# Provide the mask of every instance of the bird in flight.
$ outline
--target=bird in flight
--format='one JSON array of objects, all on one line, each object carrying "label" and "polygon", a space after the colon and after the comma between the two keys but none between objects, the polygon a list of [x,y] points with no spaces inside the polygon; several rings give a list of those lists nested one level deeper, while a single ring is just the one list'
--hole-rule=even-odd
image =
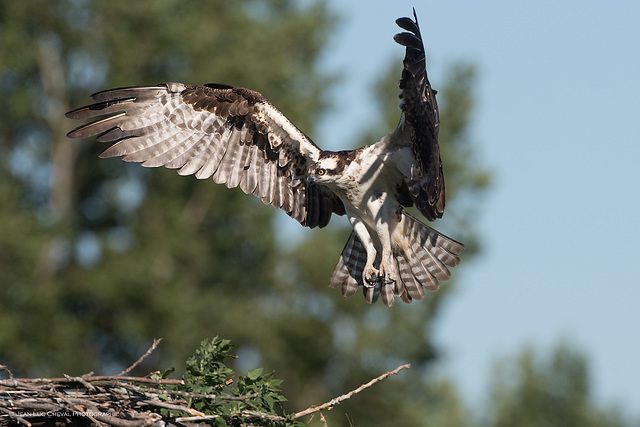
[{"label": "bird in flight", "polygon": [[427,77],[425,51],[415,11],[414,19],[403,17],[395,21],[404,31],[395,35],[394,40],[406,48],[399,88],[401,117],[397,128],[374,144],[353,150],[335,151],[322,150],[261,94],[249,89],[222,84],[193,85],[174,83],[113,89],[95,93],[92,97],[97,103],[68,112],[66,116],[72,119],[98,118],[67,133],[70,138],[84,138],[96,136],[98,141],[112,143],[100,156],[104,158],[119,157],[128,162],[138,162],[147,167],[163,166],[177,170],[180,175],[194,175],[199,179],[213,178],[214,182],[255,195],[264,202],[282,210],[302,225],[310,228],[327,226],[333,214],[346,215],[353,229],[329,280],[329,287],[340,287],[344,296],[352,296],[361,286],[367,302],[372,303],[379,299],[387,306],[393,305],[397,297],[407,303],[425,298],[425,289],[438,290],[439,282],[450,279],[449,267],[457,266],[464,245],[440,233],[406,212],[403,208],[414,206],[429,222],[442,217],[445,206],[444,178],[438,142],[439,116],[436,94]]}]

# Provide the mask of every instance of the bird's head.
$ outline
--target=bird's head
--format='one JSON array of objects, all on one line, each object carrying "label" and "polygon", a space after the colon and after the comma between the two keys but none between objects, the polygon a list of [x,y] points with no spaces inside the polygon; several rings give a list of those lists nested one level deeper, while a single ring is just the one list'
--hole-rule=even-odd
[{"label": "bird's head", "polygon": [[309,183],[323,185],[331,186],[336,183],[338,179],[342,177],[342,173],[344,170],[344,166],[340,161],[340,157],[333,155],[326,155],[321,158],[309,168],[308,175]]}]

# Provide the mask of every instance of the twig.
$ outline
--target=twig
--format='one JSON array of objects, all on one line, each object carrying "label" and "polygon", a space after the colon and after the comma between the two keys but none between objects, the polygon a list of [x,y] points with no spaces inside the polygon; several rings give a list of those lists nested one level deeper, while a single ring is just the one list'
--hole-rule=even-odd
[{"label": "twig", "polygon": [[11,379],[9,380],[0,380],[0,386],[17,387],[22,387],[27,388],[31,391],[36,392],[40,392],[42,391],[46,393],[49,390],[43,389],[43,386],[36,386],[31,383],[21,380]]},{"label": "twig", "polygon": [[157,400],[141,400],[136,403],[139,405],[146,405],[159,407],[188,413],[194,416],[199,416],[201,417],[207,415],[203,413],[192,408],[190,408],[180,405],[172,404],[164,402]]},{"label": "twig", "polygon": [[[142,383],[171,385],[184,384],[183,380],[175,379],[155,379],[143,377],[120,376],[116,375],[114,376],[94,376],[82,377],[83,380],[90,383],[104,381],[121,381]],[[65,378],[18,378],[14,380],[24,383],[39,384],[64,383],[75,382]],[[0,380],[1,383],[8,380]]]},{"label": "twig", "polygon": [[354,424],[350,416],[348,416],[350,415],[345,413],[345,417],[346,417],[350,427],[354,427]]},{"label": "twig", "polygon": [[185,397],[201,399],[218,399],[230,401],[244,401],[252,399],[258,397],[260,397],[260,393],[255,393],[246,395],[238,396],[230,396],[210,394],[201,394],[175,390],[163,390],[162,392],[167,394],[180,396]]},{"label": "twig", "polygon": [[[85,406],[87,410],[86,411],[81,409],[78,412],[80,415],[86,417],[92,421],[97,425],[104,424],[120,427],[140,427],[150,425],[149,419],[153,420],[153,418],[145,414],[138,414],[146,418],[131,419],[131,420],[119,418],[100,410],[94,403],[89,401],[90,402],[80,404]],[[76,404],[75,408],[77,408]]]},{"label": "twig", "polygon": [[80,377],[72,377],[66,374],[64,374],[65,378],[70,382],[78,382],[82,384],[87,390],[91,391],[95,391],[96,389],[95,387],[84,379]]},{"label": "twig", "polygon": [[[89,408],[93,407],[94,402],[90,400],[81,398],[68,397],[62,396],[58,396],[55,400],[60,400],[64,402],[72,408],[74,412],[79,412],[82,416],[86,417],[90,420],[96,425],[100,425],[103,424],[93,417],[92,411],[96,413],[100,411],[90,409]],[[84,408],[88,409],[86,412]]]},{"label": "twig", "polygon": [[8,373],[10,379],[12,379],[14,378],[12,373],[6,365],[0,365],[0,371],[4,371]]},{"label": "twig", "polygon": [[144,354],[136,361],[130,366],[117,375],[118,376],[124,376],[126,375],[139,364],[154,351],[162,340],[162,338],[156,339],[154,338],[152,346],[148,349],[146,353]]},{"label": "twig", "polygon": [[[279,421],[283,422],[289,420],[286,418],[281,416],[269,414],[264,412],[251,410],[245,410],[240,413],[240,417],[248,417],[262,419],[262,420]],[[202,415],[204,416],[188,417],[179,417],[174,420],[177,422],[197,422],[210,420],[222,417],[227,417],[224,415]]]},{"label": "twig", "polygon": [[86,380],[90,382],[97,381],[123,381],[143,383],[173,385],[184,384],[184,381],[179,379],[155,379],[143,377],[117,376],[96,376],[90,377]]},{"label": "twig", "polygon": [[330,409],[333,407],[350,398],[355,394],[356,394],[378,382],[392,375],[394,375],[405,369],[410,368],[410,364],[405,364],[391,371],[385,373],[350,392],[335,398],[330,401],[318,406],[314,406],[299,412],[294,415],[293,419],[297,419],[304,416],[326,409]]},{"label": "twig", "polygon": [[322,423],[323,426],[326,427],[327,427],[327,422],[325,417],[321,411],[319,412],[320,416],[320,419]]},{"label": "twig", "polygon": [[78,411],[83,416],[87,418],[92,421],[95,425],[101,426],[103,423],[97,420],[90,412],[86,411],[84,411],[81,407],[75,406],[74,409]]},{"label": "twig", "polygon": [[199,416],[185,417],[181,417],[175,418],[176,423],[177,422],[197,422],[211,420],[222,417],[220,416],[222,415],[206,415],[201,417]]},{"label": "twig", "polygon": [[28,421],[23,418],[16,413],[6,408],[2,407],[0,407],[0,412],[4,412],[12,418],[19,422],[19,423],[30,427],[32,424]]},{"label": "twig", "polygon": [[287,421],[287,418],[281,416],[269,414],[259,411],[249,410],[245,410],[241,412],[241,416],[248,416],[267,420],[276,421]]},{"label": "twig", "polygon": [[112,426],[121,427],[138,427],[149,426],[152,422],[157,420],[155,418],[151,417],[143,419],[131,420],[123,419],[107,415],[102,414],[94,416],[96,420],[106,423]]},{"label": "twig", "polygon": [[252,399],[260,396],[260,393],[254,393],[246,395],[236,396],[229,396],[213,394],[200,394],[177,390],[163,389],[157,389],[149,387],[139,387],[132,384],[123,383],[118,386],[143,394],[150,394],[150,393],[166,395],[175,395],[195,399],[217,399],[231,401],[243,401]]}]

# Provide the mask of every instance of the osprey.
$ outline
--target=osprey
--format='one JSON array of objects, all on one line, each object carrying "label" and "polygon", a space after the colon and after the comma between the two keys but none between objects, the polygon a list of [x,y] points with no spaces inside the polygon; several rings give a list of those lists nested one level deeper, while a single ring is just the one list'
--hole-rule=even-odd
[{"label": "osprey", "polygon": [[444,179],[438,143],[439,117],[435,94],[427,78],[425,52],[415,10],[413,20],[406,17],[396,20],[397,25],[406,31],[394,36],[395,41],[406,48],[403,71],[399,82],[401,118],[396,129],[375,144],[350,151],[324,151],[293,124],[260,93],[244,88],[221,84],[191,85],[176,83],[114,89],[95,93],[92,97],[97,103],[66,113],[68,119],[100,118],[68,132],[71,139],[97,136],[97,141],[114,143],[99,156],[103,158],[120,157],[127,162],[140,162],[143,166],[175,168],[180,175],[194,175],[200,179],[210,178],[230,188],[239,187],[246,193],[255,195],[265,203],[281,209],[305,227],[326,227],[333,214],[346,215],[353,229],[329,281],[330,287],[340,287],[344,296],[352,296],[360,286],[368,303],[373,303],[380,297],[385,305],[392,306],[397,296],[406,303],[424,298],[426,290],[438,290],[438,282],[450,279],[449,267],[456,266],[464,246],[424,224],[403,209],[414,205],[430,221],[442,217],[445,205]]}]

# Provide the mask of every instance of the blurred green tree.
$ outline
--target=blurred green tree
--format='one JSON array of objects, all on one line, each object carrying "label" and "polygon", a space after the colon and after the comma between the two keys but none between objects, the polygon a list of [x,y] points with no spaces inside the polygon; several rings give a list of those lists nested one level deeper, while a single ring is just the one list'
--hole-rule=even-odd
[{"label": "blurred green tree", "polygon": [[594,399],[591,393],[588,364],[585,356],[575,349],[565,344],[560,344],[547,355],[543,355],[529,348],[525,348],[519,356],[497,363],[492,380],[489,425],[494,427],[519,426],[523,427],[538,426],[586,427],[605,426],[611,427],[632,425],[623,418],[618,408],[606,408]]},{"label": "blurred green tree", "polygon": [[264,303],[272,289],[275,248],[271,227],[273,212],[251,197],[191,178],[181,179],[171,170],[149,170],[117,161],[98,161],[96,156],[102,148],[93,141],[69,141],[64,135],[76,124],[64,118],[64,111],[87,102],[90,91],[117,86],[154,83],[173,80],[204,83],[214,80],[260,89],[304,129],[312,131],[314,118],[324,104],[320,91],[329,80],[316,72],[315,62],[333,20],[322,1],[299,7],[293,1],[275,0],[217,1],[110,2],[29,0],[21,2],[2,0],[0,6],[0,87],[2,91],[0,145],[4,154],[0,171],[0,220],[4,226],[0,238],[0,358],[18,373],[33,375],[108,369],[115,370],[137,356],[153,336],[163,336],[168,344],[160,357],[169,361],[183,360],[203,338],[219,334],[233,338],[238,345],[273,334]]}]

